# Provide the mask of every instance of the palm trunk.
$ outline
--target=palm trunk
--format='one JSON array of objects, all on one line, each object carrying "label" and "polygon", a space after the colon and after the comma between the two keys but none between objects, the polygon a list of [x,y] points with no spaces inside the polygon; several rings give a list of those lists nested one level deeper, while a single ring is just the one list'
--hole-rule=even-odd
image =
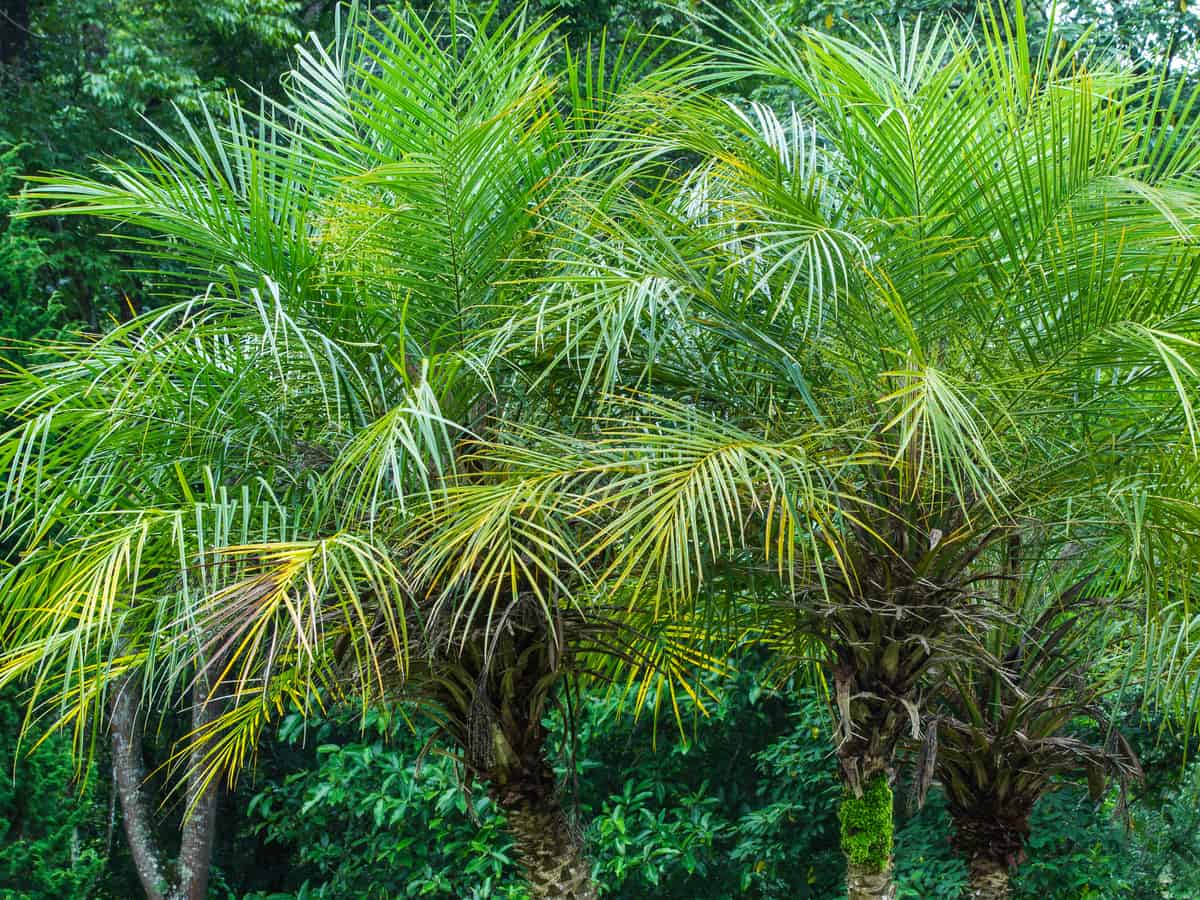
[{"label": "palm trunk", "polygon": [[[205,900],[215,834],[218,793],[216,779],[205,781],[201,770],[204,759],[204,746],[198,742],[190,754],[190,770],[188,774],[187,804],[178,867],[178,878],[168,900]],[[211,723],[216,717],[217,701],[210,696],[211,692],[204,678],[198,676],[192,691],[192,722],[193,732]]]},{"label": "palm trunk", "polygon": [[124,828],[129,848],[139,880],[148,900],[164,900],[169,887],[154,831],[153,820],[146,794],[145,774],[138,709],[140,704],[140,688],[131,675],[118,683],[110,699],[110,726],[114,779],[121,808]]},{"label": "palm trunk", "polygon": [[970,884],[969,897],[981,900],[1008,900],[1010,873],[1024,856],[1024,847],[1029,834],[1028,818],[1033,806],[1032,802],[1006,806],[996,803],[988,803],[979,808],[965,809],[951,799],[950,809],[954,830],[953,843],[967,864]]},{"label": "palm trunk", "polygon": [[849,900],[893,900],[897,894],[893,878],[893,858],[892,854],[894,821],[893,795],[886,772],[875,771],[866,783],[858,785],[860,793],[857,797],[853,785],[847,785],[839,809],[841,832],[841,846],[847,860],[847,885]]},{"label": "palm trunk", "polygon": [[895,677],[899,662],[891,660],[885,673],[882,660],[877,667],[854,658],[853,648],[843,648],[833,669],[833,677],[838,715],[837,750],[843,793],[839,809],[841,848],[847,860],[847,887],[849,900],[893,900],[897,892],[893,877],[893,856],[894,806],[891,786],[892,764],[901,724],[896,704],[872,702],[873,691],[863,685],[864,680],[873,687],[879,676]]},{"label": "palm trunk", "polygon": [[584,851],[582,837],[570,821],[559,799],[553,771],[543,759],[539,759],[507,769],[503,783],[492,782],[491,794],[505,813],[509,831],[513,838],[518,858],[526,872],[531,896],[540,900],[596,900],[598,893],[591,877],[591,867]]},{"label": "palm trunk", "polygon": [[[151,803],[148,797],[139,715],[141,691],[135,676],[128,676],[118,684],[110,701],[110,725],[114,778],[128,844],[138,877],[147,900],[205,900],[216,824],[217,789],[215,782],[206,785],[195,771],[188,776],[187,809],[189,814],[185,819],[176,876],[171,879],[156,835]],[[192,727],[196,729],[211,721],[215,714],[215,702],[205,702],[208,687],[198,679],[193,695]],[[202,760],[203,750],[199,747],[192,752],[191,761],[193,768]]]},{"label": "palm trunk", "polygon": [[874,866],[848,862],[847,875],[848,900],[893,900],[896,896],[896,886],[893,880],[893,861],[889,858],[884,869],[880,871]]},{"label": "palm trunk", "polygon": [[1002,862],[984,857],[977,857],[969,863],[970,897],[974,900],[1006,900],[1009,896],[1009,878],[1008,867]]}]

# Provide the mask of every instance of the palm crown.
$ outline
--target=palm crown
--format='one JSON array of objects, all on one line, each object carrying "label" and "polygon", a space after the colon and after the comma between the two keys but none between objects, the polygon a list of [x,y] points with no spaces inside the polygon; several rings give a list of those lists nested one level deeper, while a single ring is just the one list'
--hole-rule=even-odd
[{"label": "palm crown", "polygon": [[[1187,586],[1196,443],[1198,214],[1196,125],[1173,125],[1194,98],[1164,96],[1160,80],[1108,68],[1049,38],[1042,54],[1030,54],[1022,17],[986,13],[982,40],[921,27],[853,44],[819,33],[727,26],[733,49],[703,72],[716,87],[752,77],[790,98],[790,110],[665,90],[640,99],[640,124],[614,154],[625,162],[621,180],[579,203],[589,211],[587,229],[564,236],[554,250],[568,275],[533,303],[543,348],[575,363],[587,383],[640,391],[613,398],[615,425],[602,428],[595,449],[618,473],[604,485],[615,515],[597,545],[616,550],[605,574],[618,583],[650,584],[658,594],[697,596],[733,568],[756,599],[762,633],[789,658],[827,661],[838,711],[838,753],[853,809],[866,785],[891,776],[897,743],[922,727],[924,676],[963,636],[1003,615],[1002,586],[1081,535],[1082,568],[1141,581],[1140,599],[1152,604]],[[890,840],[856,842],[851,824],[852,897],[885,890]]]},{"label": "palm crown", "polygon": [[[999,588],[1084,533],[1081,568],[1155,580],[1158,597],[1189,567],[1200,331],[1196,125],[1173,125],[1194,98],[1163,98],[1157,81],[1083,60],[1051,40],[1031,55],[1021,20],[993,14],[980,40],[918,28],[855,45],[811,31],[794,37],[717,21],[729,45],[719,58],[645,74],[645,56],[621,53],[614,76],[571,55],[557,80],[549,25],[518,20],[437,29],[408,16],[350,27],[331,51],[307,50],[288,83],[289,100],[254,112],[235,107],[96,180],[56,177],[33,195],[123,222],[178,302],[12,377],[0,397],[14,424],[3,443],[5,532],[23,553],[5,580],[5,678],[31,674],[82,739],[113,679],[135,671],[154,692],[210,682],[222,692],[222,710],[205,731],[208,761],[231,767],[252,755],[255,735],[276,706],[350,683],[369,702],[396,684],[424,684],[477,775],[500,785],[532,766],[526,789],[506,792],[520,821],[561,823],[548,805],[541,713],[561,673],[617,669],[672,687],[688,656],[666,622],[673,618],[749,626],[794,663],[815,649],[833,681],[852,897],[885,894],[891,837],[860,834],[862,796],[888,798],[897,743],[923,725],[923,680],[951,646],[996,620]],[[531,840],[527,862],[558,855],[540,889],[587,891],[577,852]],[[747,81],[786,97],[785,107],[725,101],[720,91]],[[731,608],[708,602],[729,574]]]},{"label": "palm crown", "polygon": [[29,675],[52,723],[72,726],[81,745],[101,731],[105,709],[141,696],[160,709],[188,691],[202,714],[177,759],[188,775],[190,806],[211,795],[217,775],[251,761],[263,726],[288,702],[304,707],[356,694],[365,705],[401,695],[430,706],[471,777],[486,779],[508,812],[535,889],[551,896],[592,895],[575,830],[567,828],[544,747],[543,717],[564,676],[645,679],[642,701],[674,686],[701,657],[682,647],[666,625],[600,596],[578,545],[589,521],[585,479],[532,453],[500,457],[480,443],[535,403],[527,374],[500,356],[502,328],[523,296],[564,188],[587,176],[606,141],[607,106],[643,73],[652,54],[629,42],[603,67],[588,54],[559,53],[550,22],[525,20],[425,22],[405,11],[384,22],[351,15],[334,47],[303,50],[282,102],[253,111],[234,105],[143,151],[140,163],[103,165],[103,181],[63,175],[32,192],[62,212],[104,216],[141,252],[171,303],[91,341],[42,349],[48,360],[11,374],[0,402],[14,423],[5,438],[4,528],[22,555],[5,576],[3,681]]}]

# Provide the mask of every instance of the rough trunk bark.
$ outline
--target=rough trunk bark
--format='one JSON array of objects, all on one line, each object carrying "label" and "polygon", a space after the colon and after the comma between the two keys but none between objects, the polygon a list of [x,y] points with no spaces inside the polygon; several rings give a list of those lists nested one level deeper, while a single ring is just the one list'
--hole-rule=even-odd
[{"label": "rough trunk bark", "polygon": [[[195,772],[188,775],[187,808],[190,814],[185,819],[178,863],[171,879],[155,834],[152,805],[148,797],[139,718],[140,692],[135,676],[124,679],[117,687],[110,702],[110,723],[114,776],[125,832],[138,877],[148,900],[205,900],[216,824],[217,789],[216,782],[206,785]],[[209,688],[198,680],[193,692],[192,730],[211,722],[216,713],[215,701],[205,702]],[[203,749],[198,747],[190,754],[193,768],[202,760]]]},{"label": "rough trunk bark", "polygon": [[969,866],[970,896],[974,900],[1009,900],[1009,875],[1007,865],[1003,862],[979,857],[972,860]]},{"label": "rough trunk bark", "polygon": [[[168,900],[205,900],[215,834],[218,791],[216,779],[205,782],[201,769],[204,759],[204,745],[198,743],[191,751],[187,795],[187,808],[184,821],[176,884]],[[204,678],[198,677],[192,693],[192,721],[193,733],[216,719],[218,701],[210,696],[211,691]]]},{"label": "rough trunk bark", "polygon": [[1024,848],[1029,835],[1028,818],[1032,811],[1033,801],[1028,799],[1025,803],[1002,805],[995,802],[987,802],[976,808],[965,808],[951,801],[950,810],[954,828],[953,843],[967,864],[970,886],[968,896],[982,900],[1008,900],[1010,872],[1016,869],[1025,855]]},{"label": "rough trunk bark", "polygon": [[140,689],[133,677],[127,677],[116,686],[110,701],[110,726],[114,779],[121,808],[124,828],[132,858],[141,884],[148,900],[164,900],[169,887],[153,828],[153,820],[146,794],[144,765],[138,709],[140,702]]},{"label": "rough trunk bark", "polygon": [[893,900],[896,896],[896,887],[893,880],[893,862],[889,859],[883,871],[878,871],[875,866],[857,864],[849,861],[847,875],[848,900]]},{"label": "rough trunk bark", "polygon": [[569,820],[558,797],[553,771],[544,760],[540,760],[508,770],[504,783],[492,782],[492,795],[505,812],[509,830],[514,840],[517,855],[527,875],[531,896],[540,900],[596,900],[599,895],[591,877],[591,867],[584,851],[581,835]]}]

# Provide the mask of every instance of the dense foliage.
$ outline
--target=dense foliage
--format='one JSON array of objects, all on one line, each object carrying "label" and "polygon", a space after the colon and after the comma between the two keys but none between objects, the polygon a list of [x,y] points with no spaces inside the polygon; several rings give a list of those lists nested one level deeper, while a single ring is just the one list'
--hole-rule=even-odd
[{"label": "dense foliage", "polygon": [[[910,178],[884,153],[861,172],[891,172],[874,185],[805,158],[836,143],[849,169],[886,150],[902,119],[933,171],[953,154],[921,96],[882,116],[879,95],[941,82],[934,52],[901,63],[895,84],[877,57],[824,37],[819,111],[855,122],[816,138],[788,115],[813,81],[775,77],[795,62],[786,46],[658,0],[531,5],[565,20],[552,40],[547,26],[461,8],[489,23],[462,52],[414,15],[350,38],[332,2],[27,0],[0,18],[0,335],[43,343],[81,330],[109,336],[5,384],[7,413],[19,420],[35,408],[48,424],[6,444],[7,635],[43,640],[11,611],[64,601],[59,624],[91,621],[95,629],[65,651],[53,636],[44,659],[68,660],[54,672],[5,657],[26,687],[64,671],[75,741],[55,733],[28,756],[24,695],[0,703],[0,897],[127,897],[139,890],[104,734],[124,682],[95,690],[74,663],[147,672],[132,723],[143,732],[137,753],[159,789],[203,703],[206,657],[154,641],[188,615],[191,589],[227,603],[227,617],[205,620],[212,656],[239,665],[231,708],[255,711],[223,724],[216,767],[257,762],[216,801],[211,782],[194,779],[157,810],[156,838],[169,845],[183,810],[207,796],[218,824],[210,897],[524,897],[539,815],[579,823],[597,890],[607,897],[844,897],[846,859],[885,870],[893,853],[899,898],[960,897],[968,867],[951,839],[974,788],[953,774],[976,766],[974,741],[1037,773],[1015,819],[1015,896],[1061,900],[1200,896],[1200,773],[1189,733],[1190,636],[1160,678],[1128,691],[1125,652],[1147,662],[1187,623],[1188,577],[1157,583],[1170,542],[1145,538],[1141,523],[1168,505],[1183,531],[1193,522],[1173,455],[1197,431],[1187,400],[1196,376],[1188,314],[1162,284],[1187,284],[1190,246],[1157,258],[1157,246],[1188,230],[1196,16],[1184,5],[1075,3],[1061,12],[1060,51],[1082,61],[1099,48],[1147,76],[1167,60],[1169,76],[1154,90],[1083,102],[1075,120],[1058,107],[1104,91],[1089,79],[1037,67],[1050,19],[1032,10],[1026,36],[1034,54],[998,75],[1070,87],[1013,128],[1034,182],[987,187],[968,205],[996,243],[973,276],[938,280],[928,270],[959,250],[968,226],[914,239],[921,210],[903,208],[929,185],[954,209],[963,188],[953,177]],[[865,356],[824,312],[816,268],[852,280],[842,255],[883,256],[896,267],[860,290],[929,339],[877,365],[889,380],[867,506],[874,512],[908,491],[886,484],[924,428],[967,463],[941,468],[940,449],[914,451],[914,480],[933,483],[933,508],[952,520],[970,495],[974,532],[1005,585],[1023,568],[1037,587],[996,590],[1006,614],[1047,618],[1056,643],[1079,578],[1115,623],[1151,593],[1164,614],[1142,637],[1089,623],[1046,662],[985,616],[973,619],[994,641],[968,665],[962,643],[920,660],[913,682],[956,666],[942,692],[913,691],[890,713],[886,754],[871,746],[872,777],[846,776],[854,725],[878,682],[846,681],[844,662],[864,645],[847,636],[868,619],[831,604],[827,629],[797,624],[768,552],[735,519],[741,456],[714,477],[725,512],[691,499],[689,524],[667,520],[641,498],[662,495],[655,466],[769,443],[777,427],[791,453],[809,410],[848,423],[880,393],[871,377],[859,405],[840,361]],[[1129,383],[1113,375],[1111,404],[1090,372],[1070,381],[1056,362],[973,394],[974,357],[957,378],[937,380],[975,338],[983,319],[946,326],[938,305],[964,297],[1022,257],[1032,308],[1041,278],[1071,294],[1142,303],[1136,320],[1088,360],[1134,367]],[[622,601],[650,570],[685,592],[707,551],[744,540],[705,574],[731,596],[738,642],[745,627],[763,650],[729,667],[705,654],[724,654],[727,627],[708,629],[702,652],[640,611],[623,614],[588,592],[615,572]],[[769,5],[786,31],[807,26],[879,48],[920,12],[986,31],[973,4],[784,2]],[[986,484],[999,464],[1010,483],[1024,476],[1014,459],[1084,447],[1100,465],[1026,483],[1041,503],[1075,479],[1067,526],[1022,508],[1025,544],[999,544]],[[1078,217],[1041,243],[1052,217],[1019,217],[1073,196],[1040,152],[1100,140],[1089,173],[1121,184],[1102,214],[1077,206]],[[599,42],[598,31],[657,28],[737,62],[697,80],[654,73],[666,57]],[[1030,316],[1022,337],[1030,356],[1095,324],[1116,305],[1088,307],[1075,323]],[[603,432],[599,454],[579,450],[594,423],[577,424],[581,407],[659,428],[654,440]],[[83,172],[105,155],[103,196],[69,176],[35,198],[20,193],[22,175],[47,170]],[[49,198],[110,215],[125,239],[114,243],[90,217],[13,218]],[[704,80],[738,82],[760,105],[673,103]],[[605,129],[610,96],[629,90],[621,128],[654,121],[624,152]],[[1052,401],[1011,432],[1002,425],[1035,383],[1057,379]],[[1167,123],[1188,140],[1167,149],[1105,138]],[[1111,431],[1062,416],[1061,398],[1088,396]],[[673,610],[686,637],[704,630],[696,616],[714,615],[706,597]],[[611,404],[608,391],[655,385],[659,405]],[[596,523],[651,547],[644,556],[588,535]],[[888,353],[892,337],[870,309],[854,327]],[[39,453],[47,483],[24,500],[23,459]],[[826,683],[809,664],[818,639],[841,654]],[[1160,465],[1161,495],[1140,492],[1139,451]],[[678,312],[662,284],[687,282],[702,312]],[[168,134],[186,136],[152,159],[150,175],[126,135],[159,147]],[[941,757],[907,736],[908,715],[942,737]],[[835,336],[836,351],[801,361],[779,351]],[[559,35],[574,43],[561,100],[545,71],[564,62]],[[588,193],[593,166],[639,190]],[[345,98],[316,46],[351,64]],[[375,690],[379,662],[409,687],[407,696]],[[793,293],[807,298],[796,319],[761,301]],[[710,528],[712,539],[672,557],[673,539]],[[412,613],[390,620],[379,596],[413,598]],[[895,673],[874,623],[866,657]],[[853,536],[864,559],[890,513]],[[1093,778],[1107,771],[1145,779],[1128,792]],[[623,687],[653,669],[655,686],[630,703]],[[958,133],[984,145],[960,93]],[[580,175],[575,197],[548,189],[558,172]],[[707,182],[676,180],[681,162],[703,161]],[[403,91],[372,67],[424,75]],[[1096,575],[1084,555],[1137,561]],[[172,564],[234,545],[222,564]],[[319,33],[288,76],[286,62],[307,31]],[[1078,127],[1052,140],[1039,127],[1070,120]],[[504,331],[511,323],[537,331],[536,342]],[[944,627],[902,640],[938,642]],[[154,608],[123,598],[156,592]]]},{"label": "dense foliage", "polygon": [[100,789],[94,776],[80,781],[68,747],[59,736],[52,737],[32,754],[16,756],[19,745],[20,722],[24,711],[11,695],[0,697],[0,745],[5,748],[6,769],[12,763],[0,784],[0,897],[66,898],[80,900],[93,896],[105,877],[106,843],[112,840],[107,792]]},{"label": "dense foliage", "polygon": [[[644,722],[635,727],[600,697],[585,721],[573,759],[581,777],[575,801],[592,824],[589,838],[609,896],[637,898],[837,897],[842,869],[834,801],[839,790],[827,748],[828,712],[816,694],[796,712],[748,675],[683,741]],[[255,782],[242,785],[223,822],[234,832],[220,848],[216,896],[267,898],[368,896],[525,897],[500,816],[486,796],[466,793],[450,759],[434,756],[418,761],[423,743],[399,718],[369,717],[365,733],[353,714],[304,725],[297,715],[286,718]],[[1042,801],[1035,815],[1030,857],[1017,884],[1017,898],[1179,900],[1195,896],[1196,861],[1200,858],[1197,765],[1181,770],[1177,743],[1160,743],[1152,726],[1136,736],[1149,767],[1150,784],[1134,803],[1130,831],[1114,815],[1112,796],[1099,816],[1082,786],[1068,784]],[[119,839],[105,852],[109,798],[96,793],[75,794],[67,747],[46,746],[33,758],[47,777],[21,780],[22,789],[51,802],[40,833],[15,846],[10,880],[0,882],[0,897],[128,897],[126,883],[112,879],[126,867]],[[906,900],[959,897],[965,883],[965,868],[946,840],[951,827],[939,792],[918,815],[902,810],[897,826],[900,896]],[[70,863],[56,829],[64,814],[77,826],[85,850]],[[566,747],[557,755],[560,770],[572,764]],[[30,881],[26,872],[39,870],[54,880]],[[29,859],[41,860],[42,869],[27,869]],[[15,741],[15,716],[5,734]]]},{"label": "dense foliage", "polygon": [[[201,102],[246,84],[273,89],[293,44],[333,6],[274,0],[163,3],[146,0],[24,0],[10,5],[0,23],[4,49],[0,63],[0,179],[6,196],[14,191],[13,175],[55,170],[81,170],[102,156],[130,153],[126,135],[146,135],[148,122],[177,122],[175,108],[195,114]],[[19,284],[6,284],[0,336],[25,340],[45,335],[47,329],[87,327],[94,329],[115,318],[125,318],[151,301],[139,278],[126,272],[135,261],[114,251],[94,223],[50,218],[23,227],[25,239],[39,242],[41,257],[17,259],[21,276]]]}]

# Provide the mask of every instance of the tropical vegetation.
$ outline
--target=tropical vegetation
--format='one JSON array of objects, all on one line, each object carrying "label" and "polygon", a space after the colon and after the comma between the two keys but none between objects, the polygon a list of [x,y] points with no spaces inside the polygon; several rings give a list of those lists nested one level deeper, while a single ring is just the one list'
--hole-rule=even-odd
[{"label": "tropical vegetation", "polygon": [[[583,7],[561,22],[532,8],[223,4],[189,7],[174,32],[159,5],[43,2],[7,13],[0,50],[15,142],[0,160],[8,191],[0,256],[8,344],[1,388],[1,729],[27,784],[0,798],[8,826],[0,889],[15,896],[847,896],[1189,897],[1195,858],[1196,575],[1200,149],[1186,9],[1106,45],[1079,26],[1087,10],[988,5],[926,18],[887,4],[852,22],[820,7]],[[54,126],[66,138],[88,102],[136,136],[86,140],[94,174],[24,172],[28,159],[58,162],[30,133],[69,54],[84,78]],[[256,72],[311,27],[278,81]],[[58,779],[71,804],[47,810],[41,782]],[[215,70],[213,51],[239,33],[254,35]],[[86,13],[82,42],[38,43],[77,23]]]}]

